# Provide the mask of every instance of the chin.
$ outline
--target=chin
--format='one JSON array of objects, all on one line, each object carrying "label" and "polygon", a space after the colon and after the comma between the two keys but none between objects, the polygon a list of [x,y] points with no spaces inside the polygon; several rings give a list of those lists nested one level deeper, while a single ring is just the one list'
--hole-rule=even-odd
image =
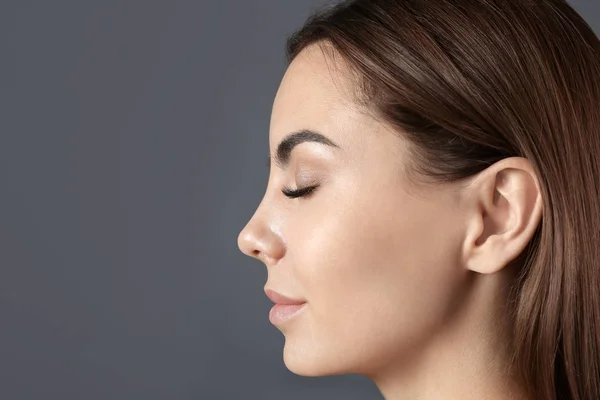
[{"label": "chin", "polygon": [[340,375],[353,373],[353,369],[348,361],[346,357],[328,351],[324,347],[317,344],[298,344],[286,337],[286,341],[283,351],[283,360],[286,367],[289,371],[299,376],[312,377]]}]

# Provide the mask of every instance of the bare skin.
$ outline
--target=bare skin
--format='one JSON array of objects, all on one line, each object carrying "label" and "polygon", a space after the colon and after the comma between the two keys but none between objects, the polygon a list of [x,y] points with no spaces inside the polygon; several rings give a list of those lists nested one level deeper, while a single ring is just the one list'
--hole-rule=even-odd
[{"label": "bare skin", "polygon": [[[254,215],[237,237],[241,251],[264,262],[269,273],[266,287],[307,303],[301,313],[277,327],[285,335],[284,362],[289,370],[301,376],[320,376],[359,373],[371,378],[387,400],[468,399],[525,399],[521,385],[508,370],[510,324],[504,320],[507,289],[516,273],[506,265],[520,254],[530,240],[542,216],[542,203],[537,179],[528,159],[506,158],[467,180],[443,185],[414,182],[405,171],[410,154],[406,141],[351,100],[352,80],[344,62],[327,59],[316,44],[307,48],[292,62],[282,80],[273,105],[269,137],[270,152],[273,157],[266,192]],[[305,141],[291,150],[289,164],[283,168],[273,159],[279,142],[291,132],[307,128],[325,136],[338,147]],[[289,199],[280,190],[301,188],[319,185],[310,195]]]}]

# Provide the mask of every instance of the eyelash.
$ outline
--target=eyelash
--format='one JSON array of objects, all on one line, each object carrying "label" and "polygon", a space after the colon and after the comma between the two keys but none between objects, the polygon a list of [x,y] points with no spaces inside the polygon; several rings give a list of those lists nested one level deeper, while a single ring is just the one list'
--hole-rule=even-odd
[{"label": "eyelash", "polygon": [[312,185],[314,186],[304,187],[306,188],[294,189],[296,190],[286,188],[282,189],[282,193],[287,197],[292,199],[306,196],[314,191],[318,186],[319,185]]}]

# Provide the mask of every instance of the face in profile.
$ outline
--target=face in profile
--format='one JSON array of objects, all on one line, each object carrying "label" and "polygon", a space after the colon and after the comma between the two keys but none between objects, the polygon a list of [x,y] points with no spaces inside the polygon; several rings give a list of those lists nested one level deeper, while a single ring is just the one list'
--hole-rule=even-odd
[{"label": "face in profile", "polygon": [[[269,273],[265,288],[305,303],[291,318],[274,322],[285,337],[284,362],[288,369],[299,375],[311,376],[353,373],[371,375],[384,368],[399,368],[414,361],[414,356],[435,347],[436,333],[442,330],[459,310],[468,276],[466,270],[460,266],[460,248],[463,240],[457,187],[450,185],[419,185],[409,179],[405,169],[410,156],[407,145],[390,127],[371,116],[353,100],[351,75],[340,61],[328,58],[316,44],[303,50],[288,68],[277,92],[272,109],[269,143],[272,162],[266,192],[255,213],[239,235],[238,244],[243,253],[263,261]],[[278,153],[278,145],[292,134],[303,132],[296,141],[288,142]],[[287,190],[308,189],[302,197],[290,198]]]}]

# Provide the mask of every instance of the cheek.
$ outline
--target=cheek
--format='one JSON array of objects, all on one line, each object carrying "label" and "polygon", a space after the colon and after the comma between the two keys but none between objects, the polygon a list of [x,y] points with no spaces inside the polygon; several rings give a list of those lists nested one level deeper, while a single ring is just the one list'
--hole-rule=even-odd
[{"label": "cheek", "polygon": [[337,203],[338,207],[316,210],[297,221],[294,236],[290,238],[291,265],[310,305],[310,312],[307,317],[312,340],[317,341],[332,354],[345,354],[363,362],[371,357],[382,360],[381,354],[391,354],[390,349],[394,346],[415,348],[424,335],[443,321],[452,297],[459,289],[461,277],[456,266],[458,242],[451,237],[459,237],[448,228],[438,207],[413,200],[404,202],[405,207],[400,207],[401,197],[389,195],[394,201],[386,201],[382,195],[378,198],[350,203]]}]

